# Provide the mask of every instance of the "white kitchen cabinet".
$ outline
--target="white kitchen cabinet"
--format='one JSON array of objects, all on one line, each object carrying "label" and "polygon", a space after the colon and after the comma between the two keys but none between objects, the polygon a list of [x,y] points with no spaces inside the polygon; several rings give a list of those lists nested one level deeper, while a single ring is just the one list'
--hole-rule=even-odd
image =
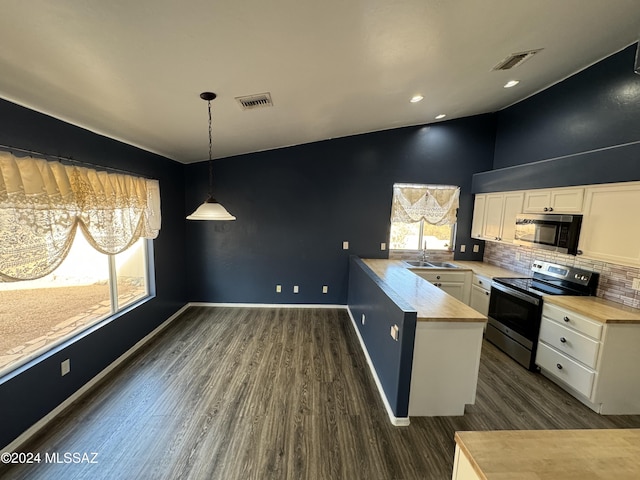
[{"label": "white kitchen cabinet", "polygon": [[471,271],[458,271],[431,269],[412,269],[415,274],[437,286],[450,295],[468,305],[471,287]]},{"label": "white kitchen cabinet", "polygon": [[536,358],[536,363],[541,369],[542,373],[595,411],[602,414],[640,414],[640,374],[637,366],[640,362],[640,324],[634,322],[614,321],[605,323],[567,308],[545,303],[543,307],[543,314]]},{"label": "white kitchen cabinet", "polygon": [[500,241],[513,244],[515,228],[515,221],[516,215],[522,212],[522,208],[524,192],[508,192],[487,194],[486,196],[482,232],[482,239],[493,241]]},{"label": "white kitchen cabinet", "polygon": [[468,457],[458,444],[456,444],[455,451],[453,472],[452,476],[452,480],[480,480],[480,476],[475,471]]},{"label": "white kitchen cabinet", "polygon": [[469,305],[473,309],[486,316],[488,315],[491,285],[491,281],[489,278],[474,274],[472,280]]},{"label": "white kitchen cabinet", "polygon": [[570,213],[577,214],[582,213],[584,196],[584,188],[554,188],[552,189],[539,189],[526,191],[524,196],[523,213]]},{"label": "white kitchen cabinet", "polygon": [[485,194],[476,194],[474,200],[474,207],[473,214],[472,223],[471,238],[482,239],[483,230],[486,199],[487,195]]},{"label": "white kitchen cabinet", "polygon": [[637,211],[640,201],[640,182],[628,182],[630,183],[607,184],[587,187],[585,196],[583,221],[580,236],[579,249],[585,257],[596,259],[618,264],[636,266],[640,265],[640,216]]}]

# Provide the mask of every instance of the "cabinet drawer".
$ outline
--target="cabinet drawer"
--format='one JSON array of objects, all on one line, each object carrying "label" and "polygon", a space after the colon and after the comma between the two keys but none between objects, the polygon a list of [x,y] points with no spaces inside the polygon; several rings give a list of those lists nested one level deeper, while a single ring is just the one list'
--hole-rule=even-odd
[{"label": "cabinet drawer", "polygon": [[564,326],[575,329],[579,332],[598,340],[601,338],[602,330],[602,324],[578,313],[551,304],[543,303],[543,316],[553,320]]},{"label": "cabinet drawer", "polygon": [[492,279],[488,277],[485,277],[480,275],[474,274],[472,280],[472,285],[478,286],[479,287],[485,290],[489,291],[491,288]]},{"label": "cabinet drawer", "polygon": [[426,271],[423,269],[413,269],[412,271],[416,274],[422,278],[427,280],[431,282],[459,282],[464,283],[466,279],[467,273],[465,272],[453,272],[440,270],[436,271]]},{"label": "cabinet drawer", "polygon": [[595,372],[581,365],[570,358],[543,343],[539,343],[535,363],[550,374],[562,381],[586,397],[590,397],[595,375]]},{"label": "cabinet drawer", "polygon": [[570,356],[589,367],[595,368],[599,346],[599,342],[579,333],[573,329],[567,328],[547,318],[543,317],[541,324],[539,339],[561,352]]}]

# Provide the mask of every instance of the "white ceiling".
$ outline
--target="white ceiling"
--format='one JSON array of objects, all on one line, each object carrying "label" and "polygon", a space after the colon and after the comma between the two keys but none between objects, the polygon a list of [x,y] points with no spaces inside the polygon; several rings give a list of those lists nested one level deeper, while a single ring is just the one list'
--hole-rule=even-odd
[{"label": "white ceiling", "polygon": [[[205,90],[219,94],[213,105],[214,157],[218,158],[367,132],[434,122],[435,115],[446,112],[448,119],[500,110],[637,41],[640,33],[640,0],[178,0],[1,0],[0,5],[0,97],[184,163],[206,160],[208,152],[206,103],[198,97]],[[545,50],[507,73],[491,71],[492,67],[511,53],[538,48]],[[270,91],[275,106],[242,112],[233,97]],[[516,87],[504,90],[503,85],[514,77],[522,82]],[[408,103],[415,93],[425,97],[421,103]]]}]

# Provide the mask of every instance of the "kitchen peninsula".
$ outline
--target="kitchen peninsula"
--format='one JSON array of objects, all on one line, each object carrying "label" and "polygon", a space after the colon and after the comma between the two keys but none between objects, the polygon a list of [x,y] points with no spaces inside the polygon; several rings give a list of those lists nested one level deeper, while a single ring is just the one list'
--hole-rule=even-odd
[{"label": "kitchen peninsula", "polygon": [[351,257],[350,266],[348,303],[350,315],[391,420],[396,425],[408,425],[410,416],[448,416],[464,414],[465,404],[474,404],[483,331],[486,320],[484,316],[417,275],[402,260],[366,259]]}]

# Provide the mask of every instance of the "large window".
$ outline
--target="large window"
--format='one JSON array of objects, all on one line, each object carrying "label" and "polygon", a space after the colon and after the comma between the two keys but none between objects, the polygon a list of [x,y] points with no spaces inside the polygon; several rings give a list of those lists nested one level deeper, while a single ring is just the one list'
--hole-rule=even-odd
[{"label": "large window", "polygon": [[452,250],[454,245],[459,192],[459,188],[455,186],[438,185],[394,184],[389,247],[392,250]]},{"label": "large window", "polygon": [[149,294],[149,255],[147,249],[158,234],[161,226],[159,181],[116,172],[110,172],[38,158],[16,156],[8,152],[0,152],[0,375],[26,362],[145,297]]},{"label": "large window", "polygon": [[117,255],[107,255],[100,253],[89,244],[80,230],[75,237],[69,254],[57,269],[46,276],[36,280],[0,283],[0,374],[14,368],[102,320],[144,298],[149,295],[147,248],[149,240],[140,238],[132,247]]}]

